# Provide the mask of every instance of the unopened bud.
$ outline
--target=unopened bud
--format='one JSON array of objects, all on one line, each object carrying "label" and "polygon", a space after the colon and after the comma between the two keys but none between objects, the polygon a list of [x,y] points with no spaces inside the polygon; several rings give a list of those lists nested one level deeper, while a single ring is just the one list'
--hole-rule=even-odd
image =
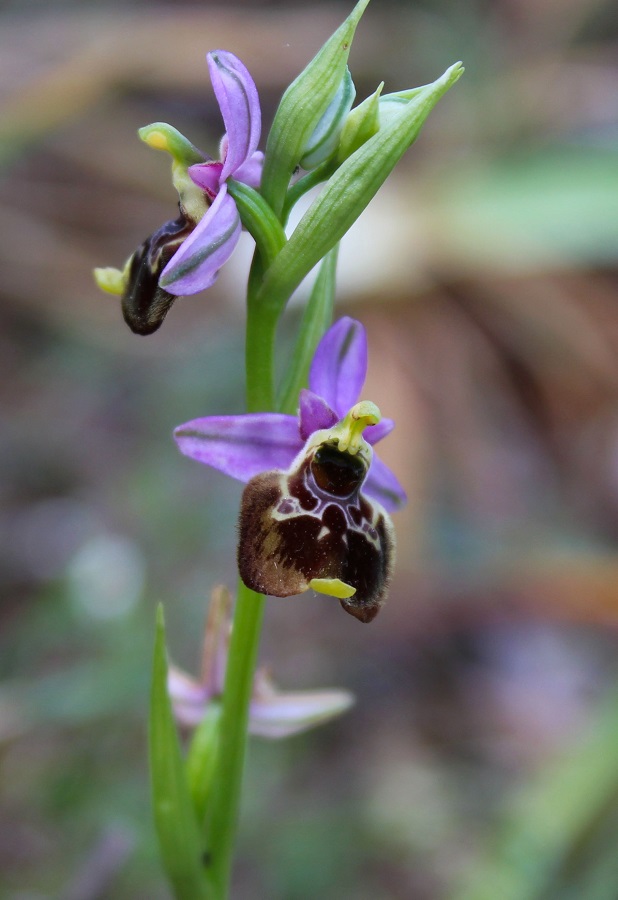
[{"label": "unopened bud", "polygon": [[347,67],[344,76],[337,91],[315,129],[304,150],[304,154],[300,161],[301,167],[306,170],[311,170],[327,160],[334,154],[338,147],[341,131],[351,109],[355,96],[355,88],[349,71]]}]

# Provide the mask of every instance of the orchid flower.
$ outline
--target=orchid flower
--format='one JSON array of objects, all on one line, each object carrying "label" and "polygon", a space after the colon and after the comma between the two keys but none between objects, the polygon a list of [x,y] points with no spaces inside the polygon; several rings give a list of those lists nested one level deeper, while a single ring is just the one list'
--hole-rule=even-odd
[{"label": "orchid flower", "polygon": [[[193,728],[201,723],[210,705],[219,702],[223,692],[224,678],[231,628],[231,597],[226,588],[219,586],[213,590],[204,636],[201,675],[198,681],[172,665],[168,671],[168,688],[176,719],[183,726]],[[296,734],[323,723],[348,709],[353,704],[353,697],[348,691],[333,689],[310,691],[285,692],[277,690],[265,668],[260,668],[255,672],[249,712],[249,732],[258,736],[270,738],[281,738]]]},{"label": "orchid flower", "polygon": [[309,371],[309,388],[301,391],[298,417],[274,412],[200,418],[176,428],[175,438],[182,453],[246,483],[240,518],[239,567],[242,579],[251,589],[276,596],[287,596],[312,589],[338,597],[345,610],[365,622],[374,618],[384,598],[390,577],[394,547],[393,529],[387,512],[405,503],[405,493],[391,470],[374,455],[371,447],[393,430],[393,420],[383,419],[374,403],[358,400],[367,370],[367,342],[364,326],[347,316],[331,327],[318,345]]},{"label": "orchid flower", "polygon": [[222,114],[226,132],[220,144],[220,161],[210,159],[173,128],[165,123],[158,123],[139,130],[140,138],[152,148],[164,150],[172,156],[172,178],[179,195],[180,216],[161,227],[130,257],[122,271],[111,268],[95,269],[95,279],[102,289],[122,296],[123,315],[132,330],[141,334],[149,334],[158,329],[177,296],[194,294],[212,286],[222,265],[229,259],[238,242],[242,226],[236,203],[227,191],[227,180],[232,178],[256,189],[260,185],[263,154],[257,150],[261,131],[261,112],[256,86],[247,69],[239,59],[228,51],[218,50],[206,55],[213,88]]}]

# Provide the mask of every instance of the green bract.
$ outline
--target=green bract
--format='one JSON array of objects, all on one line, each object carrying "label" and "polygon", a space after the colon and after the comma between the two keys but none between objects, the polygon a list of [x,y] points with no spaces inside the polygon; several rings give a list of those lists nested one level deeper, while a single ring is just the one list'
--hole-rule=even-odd
[{"label": "green bract", "polygon": [[340,136],[337,158],[340,164],[358,149],[378,131],[380,126],[379,111],[379,99],[383,86],[382,82],[378,89],[348,114]]},{"label": "green bract", "polygon": [[281,215],[290,178],[299,163],[318,124],[341,85],[345,72],[351,44],[356,28],[369,0],[359,0],[353,11],[285,92],[278,108],[268,137],[261,186],[261,192],[277,216]]},{"label": "green bract", "polygon": [[292,293],[310,271],[344,235],[360,215],[386,179],[396,164],[416,138],[427,117],[440,98],[463,74],[463,66],[458,61],[434,82],[414,91],[412,99],[401,103],[401,111],[345,161],[333,174],[318,197],[303,217],[288,241],[265,274],[254,303],[276,318]]}]

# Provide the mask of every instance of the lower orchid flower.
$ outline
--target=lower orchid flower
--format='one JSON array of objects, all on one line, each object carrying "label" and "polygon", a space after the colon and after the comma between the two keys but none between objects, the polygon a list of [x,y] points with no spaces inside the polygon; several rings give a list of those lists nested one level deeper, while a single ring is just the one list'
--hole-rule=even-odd
[{"label": "lower orchid flower", "polygon": [[363,622],[372,621],[386,597],[394,559],[394,533],[388,512],[405,503],[405,493],[393,473],[373,453],[372,445],[392,431],[393,420],[382,419],[378,408],[369,401],[357,402],[367,370],[367,345],[365,329],[358,321],[345,317],[330,328],[317,347],[309,372],[309,389],[301,391],[298,416],[275,413],[257,413],[234,416],[207,417],[191,421],[176,429],[175,436],[182,453],[247,483],[242,499],[238,556],[239,570],[245,585],[258,592],[284,597],[311,589],[338,597],[344,609]]},{"label": "lower orchid flower", "polygon": [[[203,648],[201,675],[198,681],[171,665],[168,671],[168,688],[176,719],[183,727],[194,728],[201,723],[209,708],[220,701],[223,693],[225,671],[231,628],[231,596],[225,587],[218,587],[213,590],[206,627]],[[338,689],[286,692],[277,690],[266,669],[262,668],[255,672],[249,712],[249,733],[268,738],[281,738],[296,734],[323,723],[346,711],[355,702],[351,693]]]},{"label": "lower orchid flower", "polygon": [[256,86],[244,64],[230,52],[220,50],[207,54],[207,60],[215,95],[220,107],[226,131],[220,146],[221,161],[213,160],[196,148],[175,129],[164,123],[156,123],[139,130],[140,138],[152,148],[167,151],[172,157],[172,179],[179,196],[179,217],[166,223],[149,237],[127,261],[123,269],[105,268],[95,270],[95,280],[104,291],[121,296],[124,319],[134,332],[145,335],[158,329],[177,296],[194,294],[212,286],[222,265],[229,259],[241,235],[241,222],[237,207],[227,188],[227,179],[233,178],[254,188],[260,185],[263,154],[257,150],[261,129],[261,112]]}]

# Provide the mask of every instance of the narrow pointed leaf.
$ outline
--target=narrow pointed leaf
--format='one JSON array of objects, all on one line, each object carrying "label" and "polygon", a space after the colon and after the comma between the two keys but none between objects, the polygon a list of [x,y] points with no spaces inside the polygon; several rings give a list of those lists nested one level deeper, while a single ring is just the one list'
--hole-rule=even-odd
[{"label": "narrow pointed leaf", "polygon": [[189,788],[195,812],[198,822],[205,826],[206,814],[212,792],[214,774],[216,766],[219,738],[219,724],[221,708],[219,703],[213,702],[207,708],[201,721],[193,735],[187,757],[186,769]]},{"label": "narrow pointed leaf", "polygon": [[149,728],[149,750],[153,811],[163,866],[178,900],[211,900],[202,868],[202,847],[200,833],[188,788],[179,742],[167,688],[167,665],[163,611],[160,606],[157,615]]}]

